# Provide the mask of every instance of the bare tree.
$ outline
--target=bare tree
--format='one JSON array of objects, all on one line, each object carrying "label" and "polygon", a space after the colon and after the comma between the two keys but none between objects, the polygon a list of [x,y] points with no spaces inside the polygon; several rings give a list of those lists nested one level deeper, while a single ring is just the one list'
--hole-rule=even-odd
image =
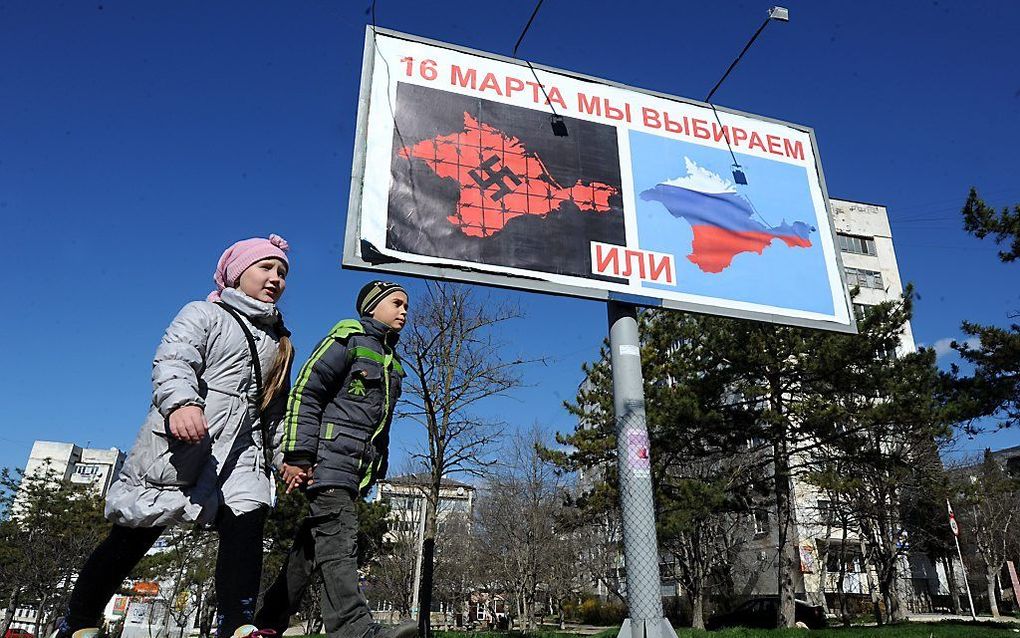
[{"label": "bare tree", "polygon": [[526,435],[516,435],[507,453],[509,465],[489,477],[486,496],[479,509],[480,544],[491,565],[490,571],[507,592],[513,593],[520,630],[532,631],[538,603],[553,595],[562,600],[562,592],[578,582],[580,555],[575,539],[565,523],[566,512],[563,479],[551,464],[542,459],[537,449],[546,442],[536,428]]},{"label": "bare tree", "polygon": [[1020,503],[1020,486],[1005,471],[993,457],[986,453],[984,460],[968,470],[959,472],[957,487],[962,497],[957,503],[956,510],[961,522],[961,543],[979,557],[983,568],[991,613],[994,618],[1000,617],[997,600],[996,583],[1015,540],[1017,517],[1017,508]]},{"label": "bare tree", "polygon": [[[209,614],[209,603],[217,598],[213,584],[218,544],[216,535],[209,531],[188,526],[177,526],[167,531],[163,538],[166,543],[161,550],[143,559],[133,572],[133,576],[154,580],[160,583],[159,593],[153,600],[152,610],[163,610],[159,617],[150,619],[160,623],[174,623],[178,636],[183,636],[187,630],[188,622],[195,613],[201,620]],[[201,623],[204,630],[206,623]]]},{"label": "bare tree", "polygon": [[417,530],[399,530],[392,532],[394,539],[385,552],[379,555],[372,569],[370,578],[371,590],[375,598],[385,601],[391,604],[400,617],[407,618],[411,616],[416,560],[418,555]]},{"label": "bare tree", "polygon": [[434,581],[434,598],[446,607],[446,624],[455,624],[458,616],[463,618],[471,593],[479,582],[479,564],[477,558],[477,545],[474,538],[472,522],[466,513],[454,512],[446,515],[441,522],[436,550]]},{"label": "bare tree", "polygon": [[521,386],[520,368],[533,361],[504,357],[505,344],[497,336],[505,323],[521,316],[516,307],[477,297],[470,287],[430,282],[423,299],[416,301],[413,324],[403,338],[404,361],[410,372],[405,388],[406,405],[401,414],[423,424],[428,435],[427,448],[411,455],[424,464],[428,477],[428,490],[422,558],[419,623],[422,636],[428,636],[431,604],[440,494],[443,479],[456,474],[479,475],[495,461],[489,457],[500,434],[503,423],[478,417],[473,411],[484,402]]}]

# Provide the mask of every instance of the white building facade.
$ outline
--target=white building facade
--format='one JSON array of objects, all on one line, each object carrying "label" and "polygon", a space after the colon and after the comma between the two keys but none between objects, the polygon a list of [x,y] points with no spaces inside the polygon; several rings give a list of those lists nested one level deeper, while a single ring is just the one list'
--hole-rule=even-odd
[{"label": "white building facade", "polygon": [[125,459],[125,454],[117,448],[102,449],[83,447],[70,443],[47,441],[35,441],[25,467],[25,476],[32,477],[44,475],[47,471],[52,472],[56,480],[67,481],[87,489],[104,499]]}]

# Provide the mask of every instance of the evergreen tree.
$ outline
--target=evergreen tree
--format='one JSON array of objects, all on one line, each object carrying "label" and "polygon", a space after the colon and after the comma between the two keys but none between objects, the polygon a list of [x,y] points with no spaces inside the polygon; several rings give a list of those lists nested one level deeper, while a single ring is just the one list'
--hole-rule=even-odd
[{"label": "evergreen tree", "polygon": [[[935,420],[933,357],[924,352],[898,359],[894,355],[911,312],[909,289],[900,302],[879,305],[861,324],[858,336],[710,317],[653,311],[641,313],[642,357],[658,519],[674,537],[695,530],[683,521],[704,523],[706,513],[698,510],[704,500],[714,503],[713,513],[746,511],[767,493],[778,524],[779,554],[777,581],[782,626],[793,626],[795,580],[800,574],[793,489],[793,478],[819,471],[819,454],[850,459],[857,470],[875,472],[886,480],[856,487],[881,495],[886,508],[872,508],[866,519],[883,538],[875,557],[885,566],[881,586],[896,617],[894,560],[900,532],[895,506],[910,458],[942,431],[930,427]],[[599,361],[584,367],[589,377],[568,409],[580,419],[573,433],[557,437],[560,443],[574,448],[569,452],[547,452],[564,469],[598,470],[601,480],[590,489],[584,504],[605,508],[616,498],[615,437],[609,364],[604,347]],[[694,458],[715,459],[719,475],[687,476],[676,468],[691,468]],[[741,457],[739,477],[723,480],[727,467],[719,459]],[[899,431],[910,441],[891,446]],[[725,547],[725,535],[718,535],[716,546]],[[690,557],[685,568],[700,569]],[[767,489],[760,478],[769,477]]]},{"label": "evergreen tree", "polygon": [[[965,422],[968,430],[973,431],[973,420],[989,416],[1000,419],[1000,425],[1004,427],[1020,425],[1020,325],[1014,323],[1006,327],[987,326],[964,321],[961,328],[970,339],[952,344],[966,364],[973,367],[973,373],[962,377],[960,367],[954,365],[948,378],[951,384],[952,399],[951,403],[956,419]],[[1010,263],[1020,258],[1020,205],[998,212],[986,205],[972,187],[962,212],[965,229],[981,239],[992,234],[997,244],[1009,242],[1009,251],[999,251],[1001,262]],[[980,344],[976,348],[969,345],[975,340]],[[1020,315],[1018,310],[1012,317]]]},{"label": "evergreen tree", "polygon": [[73,577],[97,544],[111,528],[103,516],[103,501],[95,494],[71,483],[48,466],[30,474],[4,469],[0,474],[0,532],[3,540],[0,559],[0,593],[7,602],[7,611],[4,624],[8,626],[15,607],[31,607],[37,611],[36,636],[65,608],[73,585]]},{"label": "evergreen tree", "polygon": [[999,258],[1004,262],[1011,262],[1020,258],[1020,205],[1014,205],[1011,211],[1008,207],[998,211],[987,205],[980,197],[975,188],[971,188],[966,202],[962,211],[964,220],[964,229],[982,239],[990,235],[994,237],[996,244],[1009,243],[1009,251],[999,251]]}]

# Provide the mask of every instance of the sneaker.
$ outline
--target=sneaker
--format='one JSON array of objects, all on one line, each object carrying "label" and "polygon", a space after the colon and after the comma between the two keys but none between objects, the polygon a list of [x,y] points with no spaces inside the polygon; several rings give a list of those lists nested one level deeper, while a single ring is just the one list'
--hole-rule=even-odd
[{"label": "sneaker", "polygon": [[50,634],[50,638],[96,638],[99,636],[101,629],[96,627],[80,629],[70,634],[62,630],[58,622],[58,627]]},{"label": "sneaker", "polygon": [[365,638],[416,638],[418,635],[418,622],[410,621],[395,625],[386,625],[373,623]]},{"label": "sneaker", "polygon": [[[247,624],[236,629],[231,638],[259,638],[277,636],[277,631],[270,629],[258,629],[255,625]],[[77,635],[73,638],[79,638]]]}]

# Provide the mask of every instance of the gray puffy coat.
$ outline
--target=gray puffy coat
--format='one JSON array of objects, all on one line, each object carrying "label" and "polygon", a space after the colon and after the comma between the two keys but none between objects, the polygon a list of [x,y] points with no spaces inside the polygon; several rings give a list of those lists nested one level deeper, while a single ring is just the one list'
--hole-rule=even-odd
[{"label": "gray puffy coat", "polygon": [[[124,465],[107,496],[106,515],[112,522],[129,527],[152,527],[184,522],[212,523],[221,504],[240,514],[275,502],[275,485],[263,454],[263,431],[257,403],[257,391],[248,343],[237,321],[224,309],[210,302],[191,302],[184,307],[166,330],[153,361],[153,394],[150,412]],[[276,357],[282,325],[276,306],[253,299],[230,287],[222,292],[222,300],[245,316],[256,343],[263,375],[267,375]],[[182,442],[169,435],[168,416],[175,408],[191,404],[203,407],[210,434],[197,444]],[[271,449],[278,449],[282,436],[281,425],[288,393],[282,390],[262,415],[272,436]]]}]

